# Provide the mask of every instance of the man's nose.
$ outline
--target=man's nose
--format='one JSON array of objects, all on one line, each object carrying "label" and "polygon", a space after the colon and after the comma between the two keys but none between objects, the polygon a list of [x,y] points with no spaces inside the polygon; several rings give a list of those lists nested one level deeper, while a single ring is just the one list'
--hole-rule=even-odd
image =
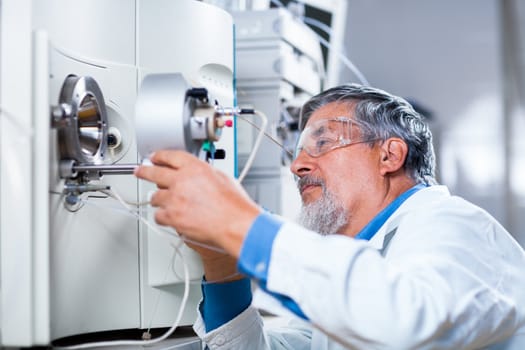
[{"label": "man's nose", "polygon": [[314,166],[313,167],[312,157],[311,157],[303,150],[298,153],[296,157],[293,161],[290,166],[290,169],[296,176],[301,177],[305,175],[306,175],[312,171]]}]

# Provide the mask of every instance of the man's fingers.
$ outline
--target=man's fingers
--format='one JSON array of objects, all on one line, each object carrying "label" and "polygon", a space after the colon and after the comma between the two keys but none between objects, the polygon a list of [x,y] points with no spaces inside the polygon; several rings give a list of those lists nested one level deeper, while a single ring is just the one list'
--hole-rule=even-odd
[{"label": "man's fingers", "polygon": [[170,194],[168,190],[158,190],[151,196],[150,201],[150,205],[154,207],[161,207],[166,204],[169,199]]},{"label": "man's fingers", "polygon": [[161,150],[155,152],[150,158],[151,162],[156,165],[167,166],[176,169],[178,169],[184,166],[189,162],[193,162],[199,160],[189,153],[184,151],[172,150]]},{"label": "man's fingers", "polygon": [[167,188],[174,182],[175,172],[173,169],[167,167],[161,166],[140,166],[133,172],[137,177],[157,184],[158,188],[163,189]]},{"label": "man's fingers", "polygon": [[182,169],[184,167],[196,167],[200,162],[204,163],[194,156],[184,151],[170,150],[160,150],[151,155],[150,161],[154,164],[151,166],[139,166],[134,173],[137,177],[157,184],[158,188],[163,189],[168,188],[172,183],[177,171]]},{"label": "man's fingers", "polygon": [[155,222],[160,225],[169,226],[170,224],[169,215],[167,210],[160,208],[155,212],[154,219],[155,217]]}]

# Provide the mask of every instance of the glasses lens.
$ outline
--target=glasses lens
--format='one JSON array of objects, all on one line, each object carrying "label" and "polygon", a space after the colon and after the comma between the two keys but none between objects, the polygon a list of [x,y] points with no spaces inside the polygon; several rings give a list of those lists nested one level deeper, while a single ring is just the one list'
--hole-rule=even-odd
[{"label": "glasses lens", "polygon": [[320,120],[308,125],[302,132],[297,144],[296,155],[303,150],[307,152],[310,156],[317,157],[335,148],[349,144],[351,141],[351,128],[352,120],[348,118],[341,118]]}]

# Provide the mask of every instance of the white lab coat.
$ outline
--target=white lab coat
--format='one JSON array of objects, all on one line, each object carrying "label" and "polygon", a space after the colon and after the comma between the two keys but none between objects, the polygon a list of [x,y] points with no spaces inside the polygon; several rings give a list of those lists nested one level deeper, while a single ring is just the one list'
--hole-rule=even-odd
[{"label": "white lab coat", "polygon": [[289,326],[278,329],[265,329],[256,307],[279,313],[268,301],[271,297],[261,297],[260,291],[256,292],[252,306],[226,324],[206,334],[200,316],[193,328],[210,349],[310,349],[314,350],[343,349],[488,349],[525,350],[525,254],[516,241],[486,212],[458,197],[451,196],[445,186],[432,186],[419,191],[405,201],[369,242],[359,241],[341,235],[321,236],[290,222],[283,224],[273,244],[267,283],[268,290],[292,297],[312,323],[295,320]]}]

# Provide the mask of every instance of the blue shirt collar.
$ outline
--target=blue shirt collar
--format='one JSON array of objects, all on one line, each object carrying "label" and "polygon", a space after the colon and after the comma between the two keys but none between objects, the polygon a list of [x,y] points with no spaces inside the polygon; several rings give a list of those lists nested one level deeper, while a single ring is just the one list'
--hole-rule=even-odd
[{"label": "blue shirt collar", "polygon": [[355,237],[355,239],[370,240],[383,225],[394,212],[399,208],[402,203],[412,195],[418,191],[429,186],[426,184],[417,184],[399,196],[391,203],[375,216]]}]

